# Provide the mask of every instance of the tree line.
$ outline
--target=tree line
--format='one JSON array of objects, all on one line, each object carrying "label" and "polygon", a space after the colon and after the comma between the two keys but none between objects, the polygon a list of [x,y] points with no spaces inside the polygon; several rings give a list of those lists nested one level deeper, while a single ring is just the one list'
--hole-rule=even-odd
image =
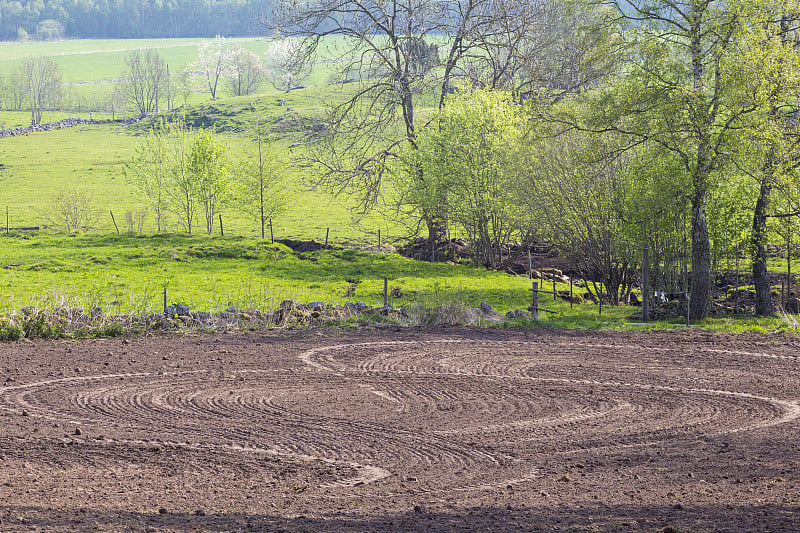
[{"label": "tree line", "polygon": [[[765,249],[776,233],[791,234],[798,214],[800,83],[800,7],[796,1],[748,0],[614,0],[566,3],[555,0],[396,0],[382,1],[316,0],[300,3],[282,0],[268,25],[277,34],[299,38],[311,57],[328,35],[341,35],[350,46],[340,57],[361,84],[350,98],[331,107],[329,125],[308,148],[307,160],[315,164],[318,185],[359,198],[365,211],[382,205],[388,185],[400,192],[389,206],[427,229],[431,256],[452,224],[469,233],[478,261],[496,268],[503,247],[546,242],[562,250],[586,276],[599,276],[607,298],[616,303],[629,297],[644,246],[652,250],[657,285],[683,284],[689,295],[689,315],[701,319],[710,313],[714,262],[745,253],[750,262],[756,293],[756,313],[774,313]],[[420,62],[417,52],[423,42],[443,43],[435,61]],[[428,111],[431,99],[439,102],[432,114]]]},{"label": "tree line", "polygon": [[218,0],[211,2],[196,0],[123,0],[112,2],[97,0],[52,0],[45,2],[30,0],[0,0],[0,40],[12,40],[32,38],[43,40],[67,38],[156,38],[179,37],[211,37],[215,35],[238,36],[258,35],[259,28],[256,20],[270,11],[270,0],[253,0],[245,2],[237,0]]}]

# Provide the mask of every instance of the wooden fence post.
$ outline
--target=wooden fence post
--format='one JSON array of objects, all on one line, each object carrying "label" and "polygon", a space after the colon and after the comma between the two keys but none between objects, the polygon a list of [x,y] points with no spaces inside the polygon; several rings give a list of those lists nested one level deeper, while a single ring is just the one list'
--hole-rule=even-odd
[{"label": "wooden fence post", "polygon": [[381,251],[381,231],[379,228],[377,232],[378,247],[378,251]]},{"label": "wooden fence post", "polygon": [[553,301],[555,302],[557,298],[556,287],[556,280],[555,273],[553,273],[552,285],[553,293]]},{"label": "wooden fence post", "polygon": [[533,279],[532,272],[532,264],[531,249],[529,245],[528,250],[528,265],[529,279]]},{"label": "wooden fence post", "polygon": [[165,285],[163,292],[163,311],[166,316],[168,304],[167,303],[167,289]]},{"label": "wooden fence post", "polygon": [[6,233],[9,233],[9,209],[7,206],[6,211]]},{"label": "wooden fence post", "polygon": [[384,308],[388,306],[388,278],[384,276],[383,297],[384,305],[383,303]]},{"label": "wooden fence post", "polygon": [[328,247],[329,233],[329,228],[330,227],[326,228],[326,234],[324,247],[326,248]]},{"label": "wooden fence post", "polygon": [[570,308],[573,308],[573,278],[574,277],[570,276]]},{"label": "wooden fence post", "polygon": [[599,302],[598,314],[601,315],[602,313],[602,299],[603,297],[602,282],[600,282],[598,293],[598,304]]},{"label": "wooden fence post", "polygon": [[272,219],[270,217],[269,223],[270,229],[271,243],[274,244],[274,240],[273,227]]},{"label": "wooden fence post", "polygon": [[119,229],[115,220],[113,213],[114,212],[110,210],[111,217],[113,222],[116,229],[117,234],[119,235],[120,233]]},{"label": "wooden fence post", "polygon": [[222,217],[220,213],[219,215],[219,220],[220,230],[221,236],[224,236],[224,231]]},{"label": "wooden fence post", "polygon": [[539,285],[537,281],[532,282],[531,315],[533,319],[538,319],[539,304],[539,300],[538,289]]}]

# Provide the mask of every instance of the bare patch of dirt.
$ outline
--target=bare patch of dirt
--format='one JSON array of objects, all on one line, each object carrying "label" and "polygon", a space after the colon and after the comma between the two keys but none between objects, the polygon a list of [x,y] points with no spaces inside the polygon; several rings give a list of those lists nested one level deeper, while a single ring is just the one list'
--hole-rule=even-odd
[{"label": "bare patch of dirt", "polygon": [[800,420],[800,340],[784,336],[721,335],[698,331],[635,334],[447,328],[343,333],[330,330],[260,334],[175,336],[135,339],[19,342],[0,346],[0,531],[98,531],[552,531],[795,531],[800,529]]}]

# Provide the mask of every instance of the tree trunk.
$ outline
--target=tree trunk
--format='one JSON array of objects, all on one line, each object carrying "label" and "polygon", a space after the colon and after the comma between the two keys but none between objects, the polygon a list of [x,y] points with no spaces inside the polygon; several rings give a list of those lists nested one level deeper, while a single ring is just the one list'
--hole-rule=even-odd
[{"label": "tree trunk", "polygon": [[706,190],[695,192],[692,202],[692,251],[690,301],[689,316],[693,319],[702,319],[708,316],[710,308],[711,270],[711,264],[710,243],[706,215]]},{"label": "tree trunk", "polygon": [[772,188],[769,179],[766,175],[761,184],[760,193],[755,206],[752,229],[753,229],[751,242],[752,252],[752,270],[755,289],[755,311],[756,315],[769,316],[775,315],[771,294],[770,283],[767,268],[766,248],[767,232],[767,218],[766,211],[768,206]]}]

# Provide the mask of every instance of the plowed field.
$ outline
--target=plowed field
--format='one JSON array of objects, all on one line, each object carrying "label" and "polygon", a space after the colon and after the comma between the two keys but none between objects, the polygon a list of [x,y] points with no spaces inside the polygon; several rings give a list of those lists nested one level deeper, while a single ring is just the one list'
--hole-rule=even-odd
[{"label": "plowed field", "polygon": [[317,331],[74,341],[39,341],[0,345],[0,531],[98,531],[550,531],[642,530],[647,531],[800,531],[800,339],[780,336],[733,336],[694,331],[631,334],[448,328],[420,330]]}]

